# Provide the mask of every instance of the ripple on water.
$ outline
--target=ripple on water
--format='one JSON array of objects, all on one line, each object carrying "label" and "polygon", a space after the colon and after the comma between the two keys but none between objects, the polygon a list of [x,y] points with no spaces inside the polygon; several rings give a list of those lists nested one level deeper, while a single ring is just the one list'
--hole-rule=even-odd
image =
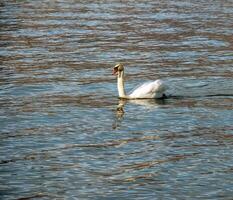
[{"label": "ripple on water", "polygon": [[[211,1],[195,2],[171,1],[156,2],[152,1],[142,2],[113,0],[109,1],[45,1],[4,1],[0,3],[1,20],[0,37],[0,126],[0,165],[1,197],[5,199],[31,199],[35,198],[52,199],[76,198],[83,199],[91,198],[100,199],[118,198],[137,199],[231,199],[233,195],[232,178],[232,112],[233,108],[232,79],[232,6],[230,1]],[[162,78],[170,86],[167,93],[172,97],[164,100],[121,101],[117,97],[116,79],[111,74],[113,65],[122,61],[126,67],[126,90],[129,91],[142,82]]]}]

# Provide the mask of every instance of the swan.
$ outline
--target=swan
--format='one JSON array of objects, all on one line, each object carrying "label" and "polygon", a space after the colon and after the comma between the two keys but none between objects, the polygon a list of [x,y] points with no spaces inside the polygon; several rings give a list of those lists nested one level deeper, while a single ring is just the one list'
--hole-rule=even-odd
[{"label": "swan", "polygon": [[113,69],[113,75],[116,75],[117,77],[117,86],[118,90],[119,98],[126,99],[151,99],[164,98],[166,97],[165,92],[167,88],[167,87],[163,81],[159,79],[154,81],[145,83],[140,86],[133,91],[128,95],[126,95],[124,85],[124,68],[123,64],[117,64]]}]

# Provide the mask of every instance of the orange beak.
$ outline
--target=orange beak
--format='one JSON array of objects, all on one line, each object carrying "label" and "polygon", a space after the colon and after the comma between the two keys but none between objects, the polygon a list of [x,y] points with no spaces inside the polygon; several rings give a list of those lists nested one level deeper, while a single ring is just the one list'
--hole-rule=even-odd
[{"label": "orange beak", "polygon": [[112,75],[118,75],[118,69],[119,68],[115,67],[113,69]]}]

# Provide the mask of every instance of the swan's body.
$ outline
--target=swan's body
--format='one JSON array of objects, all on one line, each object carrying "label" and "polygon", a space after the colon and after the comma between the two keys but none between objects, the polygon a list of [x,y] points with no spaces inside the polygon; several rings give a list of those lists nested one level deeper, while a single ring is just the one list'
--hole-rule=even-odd
[{"label": "swan's body", "polygon": [[122,64],[119,64],[114,67],[113,74],[117,75],[117,84],[119,96],[120,98],[131,99],[144,99],[159,98],[163,98],[166,96],[165,93],[167,87],[162,80],[157,80],[155,81],[142,84],[140,87],[136,88],[133,92],[128,95],[126,95],[124,87],[124,68]]}]

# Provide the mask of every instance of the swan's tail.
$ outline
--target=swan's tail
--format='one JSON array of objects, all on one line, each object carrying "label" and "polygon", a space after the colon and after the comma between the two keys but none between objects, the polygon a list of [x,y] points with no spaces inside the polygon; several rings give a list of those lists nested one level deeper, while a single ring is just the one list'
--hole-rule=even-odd
[{"label": "swan's tail", "polygon": [[153,86],[154,98],[166,98],[167,96],[166,91],[168,88],[168,86],[164,83],[165,82],[161,80],[157,80],[153,82]]},{"label": "swan's tail", "polygon": [[168,86],[164,83],[165,82],[161,80],[157,80],[153,82],[154,87],[152,88],[154,88],[154,92],[160,93],[164,93],[168,88]]}]

